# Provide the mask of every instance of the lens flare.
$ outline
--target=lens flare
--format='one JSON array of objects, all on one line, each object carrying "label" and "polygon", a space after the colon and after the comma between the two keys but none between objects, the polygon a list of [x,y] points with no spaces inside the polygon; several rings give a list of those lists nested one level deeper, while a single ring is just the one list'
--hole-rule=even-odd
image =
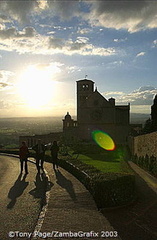
[{"label": "lens flare", "polygon": [[105,149],[105,150],[112,151],[115,149],[115,144],[111,137],[106,133],[99,130],[96,130],[92,132],[92,137],[97,144],[101,147]]}]

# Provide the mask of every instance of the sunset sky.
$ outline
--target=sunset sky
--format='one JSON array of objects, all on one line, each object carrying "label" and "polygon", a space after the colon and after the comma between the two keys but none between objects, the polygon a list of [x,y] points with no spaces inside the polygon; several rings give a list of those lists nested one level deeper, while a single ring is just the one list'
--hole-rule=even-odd
[{"label": "sunset sky", "polygon": [[27,1],[23,0],[13,1],[0,1],[0,112],[0,117],[39,116],[64,116],[68,110],[72,116],[76,115],[76,81],[85,78],[93,80],[100,93],[107,99],[111,97],[116,98],[116,104],[131,104],[131,112],[138,113],[150,113],[150,106],[157,91],[157,2],[153,1],[136,1],[132,0],[118,1],[64,1],[42,0]]}]

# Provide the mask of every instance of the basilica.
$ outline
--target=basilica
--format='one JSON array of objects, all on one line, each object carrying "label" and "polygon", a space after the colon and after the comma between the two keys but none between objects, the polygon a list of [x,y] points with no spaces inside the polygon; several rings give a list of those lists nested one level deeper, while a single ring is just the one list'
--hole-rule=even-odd
[{"label": "basilica", "polygon": [[96,130],[100,130],[106,133],[111,136],[115,143],[122,144],[126,144],[128,139],[129,131],[130,109],[130,105],[115,105],[115,99],[111,98],[107,100],[105,97],[100,94],[98,90],[94,88],[94,83],[92,80],[85,79],[77,81],[77,121],[73,120],[68,112],[63,121],[63,133],[66,138],[78,139],[84,141],[92,141],[92,132]]}]

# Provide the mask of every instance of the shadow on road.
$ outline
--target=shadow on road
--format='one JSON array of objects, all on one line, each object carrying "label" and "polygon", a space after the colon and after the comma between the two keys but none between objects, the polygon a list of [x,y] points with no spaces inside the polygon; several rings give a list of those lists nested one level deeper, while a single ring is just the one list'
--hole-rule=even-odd
[{"label": "shadow on road", "polygon": [[73,201],[76,201],[76,197],[72,182],[69,180],[58,170],[59,171],[55,171],[55,173],[57,180],[57,184],[59,184],[62,188],[66,189],[66,190],[70,196]]},{"label": "shadow on road", "polygon": [[11,200],[9,204],[7,206],[8,209],[12,209],[16,203],[17,198],[21,196],[28,185],[30,183],[25,181],[27,174],[25,174],[22,178],[22,174],[21,172],[14,184],[9,191],[8,196],[8,198],[12,199]]},{"label": "shadow on road", "polygon": [[40,200],[40,202],[41,208],[46,205],[47,201],[46,194],[47,191],[50,191],[51,188],[54,184],[48,180],[48,178],[45,173],[39,174],[41,173],[37,173],[36,178],[34,184],[35,184],[35,188],[30,191],[29,193],[35,197],[33,198],[39,198]]}]

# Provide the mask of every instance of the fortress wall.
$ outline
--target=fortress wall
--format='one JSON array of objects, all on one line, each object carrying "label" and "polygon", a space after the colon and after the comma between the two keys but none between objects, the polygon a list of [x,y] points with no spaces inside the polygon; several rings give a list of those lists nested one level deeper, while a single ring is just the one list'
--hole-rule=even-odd
[{"label": "fortress wall", "polygon": [[157,157],[157,132],[152,132],[154,133],[151,133],[134,137],[134,140],[131,148],[134,155],[137,154],[138,158],[140,156],[145,156],[147,154],[149,157],[153,155],[156,157]]}]

